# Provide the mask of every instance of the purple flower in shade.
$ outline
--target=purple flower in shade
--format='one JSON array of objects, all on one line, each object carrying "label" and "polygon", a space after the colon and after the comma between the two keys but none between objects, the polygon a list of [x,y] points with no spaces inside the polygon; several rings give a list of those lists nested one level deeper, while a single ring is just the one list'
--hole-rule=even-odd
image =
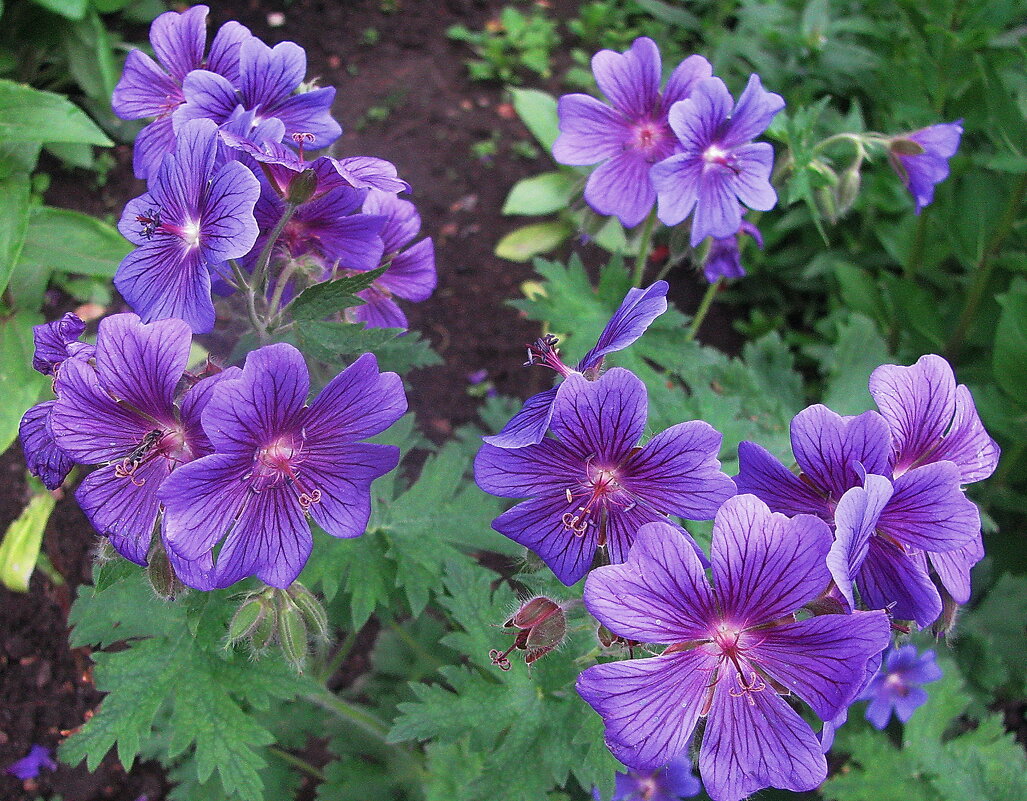
[{"label": "purple flower in shade", "polygon": [[[166,320],[143,325],[135,314],[118,314],[100,321],[94,365],[75,358],[62,363],[55,382],[56,396],[49,421],[57,445],[78,464],[104,465],[84,478],[75,495],[91,524],[127,559],[145,566],[159,512],[158,490],[169,475],[180,465],[213,450],[200,425],[200,415],[216,384],[239,373],[234,368],[200,380],[186,376],[193,385],[180,396],[177,389],[185,374],[191,342],[189,327],[181,320]],[[173,560],[175,570],[189,573],[193,569]]]},{"label": "purple flower in shade", "polygon": [[54,376],[60,364],[68,358],[82,358],[86,360],[92,358],[95,349],[91,344],[78,341],[85,329],[85,323],[72,312],[68,312],[59,320],[49,323],[38,325],[33,327],[34,353],[32,363],[34,369],[44,375]]},{"label": "purple flower in shade", "polygon": [[764,90],[757,75],[752,75],[736,105],[722,80],[715,78],[704,79],[692,89],[690,96],[673,104],[668,117],[670,126],[677,138],[680,151],[654,166],[651,175],[658,194],[658,217],[665,225],[677,225],[694,212],[690,244],[695,247],[707,236],[722,238],[733,236],[742,224],[742,204],[756,210],[767,211],[775,205],[777,196],[769,180],[773,163],[773,147],[768,143],[750,141],[766,129],[773,118],[785,105],[781,96]]},{"label": "purple flower in shade", "polygon": [[[573,369],[563,363],[556,347],[558,339],[549,334],[528,346],[528,360],[525,366],[538,365],[549,367],[565,378],[577,374],[593,381],[598,376],[606,355],[622,350],[637,340],[655,319],[667,309],[666,295],[669,287],[666,281],[657,281],[645,289],[633,288],[629,290],[621,304],[602,331],[595,346],[583,357]],[[516,448],[541,442],[549,426],[557,391],[555,387],[528,399],[520,410],[497,435],[483,437],[485,442],[503,448]]]},{"label": "purple flower in shade", "polygon": [[604,546],[612,563],[624,562],[638,527],[652,521],[666,521],[669,513],[696,520],[712,519],[719,506],[736,492],[734,484],[721,470],[717,457],[723,436],[702,420],[680,423],[653,437],[644,447],[637,447],[647,418],[647,396],[644,382],[625,369],[613,368],[595,382],[573,373],[558,387],[550,427],[555,436],[514,450],[484,443],[475,460],[475,478],[482,490],[501,497],[528,498],[493,521],[493,529],[537,553],[563,583],[571,586],[591,568],[596,549]]},{"label": "purple flower in shade", "polygon": [[609,106],[587,94],[570,94],[560,98],[558,108],[560,134],[553,145],[553,157],[560,163],[577,166],[600,164],[587,181],[584,196],[589,205],[600,214],[617,216],[625,226],[634,226],[641,222],[653,207],[657,195],[650,176],[651,166],[675,152],[675,140],[667,120],[668,109],[676,102],[688,96],[698,82],[712,76],[712,68],[707,60],[697,55],[689,57],[675,69],[661,95],[661,58],[656,44],[648,37],[637,38],[628,51],[622,54],[603,49],[592,58],[592,66],[598,86],[611,102]]},{"label": "purple flower in shade", "polygon": [[21,759],[16,761],[7,767],[5,772],[23,781],[36,778],[43,769],[50,771],[56,770],[57,764],[52,758],[52,753],[50,749],[40,745],[33,745],[27,755]]},{"label": "purple flower in shade", "polygon": [[394,372],[379,373],[374,355],[365,354],[332,380],[308,407],[309,376],[301,353],[285,343],[266,346],[250,353],[239,378],[219,384],[202,415],[203,427],[218,452],[178,469],[162,487],[161,498],[166,508],[165,527],[169,549],[188,561],[211,555],[218,542],[225,539],[212,574],[200,589],[222,588],[253,574],[269,585],[284,588],[294,581],[309,557],[312,541],[307,515],[333,537],[357,537],[364,532],[370,513],[370,484],[397,466],[399,454],[397,447],[357,442],[384,430],[407,410],[401,379]]},{"label": "purple flower in shade", "polygon": [[137,177],[147,179],[157,171],[164,156],[175,149],[175,132],[171,116],[185,101],[182,85],[190,71],[203,68],[217,74],[231,85],[239,80],[239,52],[243,41],[251,38],[250,31],[236,21],[228,22],[220,28],[212,43],[209,54],[205,55],[207,6],[198,5],[182,13],[167,12],[155,18],[150,31],[150,41],[157,57],[156,62],[137,48],[129,52],[123,73],[113,93],[112,104],[115,113],[123,119],[157,118],[139,132],[134,145],[134,169]]},{"label": "purple flower in shade", "polygon": [[350,308],[346,312],[347,320],[364,322],[366,327],[407,328],[407,318],[392,296],[415,302],[423,301],[430,297],[436,286],[437,281],[433,240],[428,237],[403,250],[420,233],[421,219],[413,203],[386,192],[371,189],[363,203],[363,213],[385,218],[381,236],[384,245],[384,254],[380,263],[389,265],[387,269],[368,289],[358,292],[357,296],[365,301],[364,305]]},{"label": "purple flower in shade", "polygon": [[963,131],[962,119],[951,123],[938,124],[893,138],[889,142],[889,161],[915,200],[916,214],[933,201],[935,185],[946,179],[949,173],[949,160],[957,151]]},{"label": "purple flower in shade", "polygon": [[888,645],[890,625],[884,612],[859,612],[795,620],[796,611],[821,594],[831,580],[824,561],[832,540],[827,524],[809,514],[789,518],[771,511],[754,496],[742,495],[727,500],[715,516],[712,545],[713,588],[695,551],[674,529],[659,522],[640,528],[626,564],[598,568],[587,579],[583,598],[588,611],[616,634],[638,641],[670,644],[661,656],[595,665],[580,674],[577,692],[605,719],[607,744],[618,759],[636,770],[652,770],[688,748],[700,716],[707,718],[697,762],[706,790],[714,801],[737,801],[768,785],[795,791],[812,790],[826,778],[826,762],[816,735],[782,696],[792,693],[807,703],[821,719],[830,720],[851,702],[863,680],[865,662]]},{"label": "purple flower in shade", "polygon": [[868,721],[879,730],[885,728],[893,712],[902,723],[908,722],[914,711],[928,701],[928,695],[921,685],[942,679],[942,672],[935,662],[935,652],[929,649],[919,656],[915,645],[907,644],[890,651],[886,656],[883,668],[873,678],[857,699],[869,701],[865,714]]},{"label": "purple flower in shade", "polygon": [[247,167],[234,161],[217,167],[217,126],[209,120],[197,120],[180,127],[175,153],[166,156],[145,194],[128,202],[118,228],[136,248],[120,263],[113,283],[144,321],[171,318],[183,319],[196,332],[210,331],[216,318],[211,295],[211,273],[221,274],[227,261],[248,254],[259,234],[253,210],[260,191],[260,184]]},{"label": "purple flower in shade", "polygon": [[[939,355],[924,355],[913,366],[883,365],[874,371],[870,379],[870,391],[890,431],[893,446],[892,472],[897,482],[927,465],[946,462],[955,465],[959,475],[957,483],[968,484],[986,479],[995,471],[1000,455],[999,447],[987,433],[976,410],[971,394],[965,385],[957,385],[951,366]],[[929,552],[929,557],[945,588],[958,603],[966,603],[970,596],[970,569],[985,555],[979,529],[970,543],[954,550]]]},{"label": "purple flower in shade", "polygon": [[740,472],[735,479],[740,491],[757,495],[775,511],[787,514],[811,513],[837,525],[838,547],[832,562],[842,593],[845,583],[854,579],[864,604],[870,608],[889,609],[898,619],[913,620],[922,627],[936,620],[941,611],[941,599],[927,571],[924,553],[940,554],[971,546],[980,538],[980,516],[976,506],[961,492],[958,467],[946,461],[920,465],[891,480],[893,455],[890,428],[884,417],[873,410],[845,419],[820,404],[801,411],[791,422],[792,448],[802,475],[797,477],[761,446],[747,441],[739,445]]},{"label": "purple flower in shade", "polygon": [[253,36],[243,42],[238,50],[239,78],[235,83],[214,71],[194,70],[185,77],[183,87],[186,102],[175,111],[173,117],[177,128],[189,120],[204,118],[223,123],[230,119],[238,107],[255,112],[255,122],[274,117],[284,122],[287,137],[303,134],[312,150],[330,146],[341,134],[341,126],[331,117],[330,109],[335,96],[334,86],[293,93],[302,85],[306,71],[306,55],[304,49],[292,42],[281,42],[272,48]]},{"label": "purple flower in shade", "polygon": [[[702,790],[702,784],[692,771],[692,765],[687,753],[683,753],[673,759],[666,765],[656,770],[643,772],[637,771],[616,774],[614,794],[608,801],[677,801],[697,795]],[[593,801],[604,801],[598,789],[593,789]]]},{"label": "purple flower in shade", "polygon": [[763,239],[757,227],[749,222],[743,220],[737,233],[723,238],[714,238],[711,243],[709,252],[703,264],[704,274],[708,282],[712,284],[722,278],[731,279],[744,277],[746,272],[741,263],[740,242],[742,235],[746,234],[753,238],[759,248],[763,248]]}]

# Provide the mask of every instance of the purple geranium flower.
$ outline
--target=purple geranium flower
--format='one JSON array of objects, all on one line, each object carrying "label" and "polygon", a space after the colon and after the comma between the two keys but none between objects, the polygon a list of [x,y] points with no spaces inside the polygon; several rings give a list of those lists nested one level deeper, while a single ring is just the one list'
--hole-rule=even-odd
[{"label": "purple geranium flower", "polygon": [[560,163],[579,166],[601,163],[587,181],[584,196],[589,205],[600,214],[617,216],[625,226],[637,226],[651,210],[656,199],[656,191],[650,178],[650,167],[675,152],[675,141],[667,121],[668,109],[676,102],[688,96],[698,82],[712,76],[712,68],[707,60],[697,55],[689,57],[675,69],[661,95],[661,58],[656,44],[650,38],[643,37],[635,40],[629,51],[622,54],[603,49],[592,58],[592,66],[598,86],[609,99],[613,108],[586,94],[570,94],[560,98],[558,108],[560,134],[553,145],[553,157]]},{"label": "purple geranium flower", "polygon": [[746,272],[741,263],[740,242],[742,235],[748,235],[753,238],[759,248],[763,248],[763,239],[757,227],[749,222],[743,220],[738,231],[733,235],[722,238],[714,238],[711,243],[709,251],[703,264],[704,274],[708,282],[712,284],[721,278],[731,279],[744,277]]},{"label": "purple geranium flower", "polygon": [[764,131],[785,103],[781,96],[764,90],[757,75],[752,75],[744,92],[734,107],[730,92],[719,78],[711,78],[699,82],[688,97],[674,104],[669,111],[669,124],[678,140],[680,152],[665,159],[653,167],[651,174],[659,199],[659,219],[666,225],[678,224],[695,211],[691,232],[691,244],[694,248],[707,236],[722,238],[734,235],[742,225],[742,204],[756,210],[767,211],[775,205],[777,196],[769,180],[773,164],[773,147],[767,142],[751,142],[752,138]]},{"label": "purple geranium flower", "polygon": [[929,649],[919,656],[915,645],[907,644],[890,651],[886,656],[883,668],[869,683],[857,699],[870,702],[866,710],[866,719],[878,730],[885,728],[893,712],[902,723],[907,723],[914,711],[928,701],[928,695],[921,685],[942,679],[942,672],[935,662],[935,652]]},{"label": "purple geranium flower", "polygon": [[719,506],[736,492],[734,484],[721,470],[717,457],[723,436],[702,420],[680,423],[653,437],[643,448],[638,446],[647,418],[647,395],[644,383],[629,371],[615,367],[595,382],[573,374],[558,388],[550,426],[555,437],[512,450],[484,443],[475,460],[475,479],[483,490],[502,497],[530,498],[492,521],[494,529],[537,553],[564,584],[572,585],[588,572],[597,548],[604,547],[613,563],[623,562],[640,525],[674,514],[696,520],[712,519]]},{"label": "purple geranium flower", "polygon": [[187,101],[175,111],[173,116],[176,127],[190,120],[204,118],[223,123],[230,119],[239,107],[256,113],[255,123],[273,116],[284,123],[287,137],[303,134],[312,150],[330,146],[341,134],[341,126],[331,117],[330,109],[335,96],[335,87],[318,88],[293,94],[303,82],[306,71],[306,55],[304,49],[292,42],[281,42],[272,48],[253,36],[239,46],[239,81],[234,82],[215,72],[207,70],[194,70],[186,76],[182,86]]},{"label": "purple geranium flower", "polygon": [[43,769],[50,771],[56,770],[58,764],[53,760],[51,749],[40,745],[33,745],[27,755],[8,766],[5,772],[23,781],[36,778]]},{"label": "purple geranium flower", "polygon": [[774,510],[788,514],[811,513],[837,525],[841,553],[836,564],[846,563],[867,607],[890,608],[898,619],[915,620],[921,627],[937,619],[942,603],[927,573],[922,552],[943,553],[972,545],[980,536],[980,513],[959,488],[959,470],[951,461],[919,465],[891,481],[892,443],[888,422],[873,410],[847,419],[818,404],[801,411],[791,422],[792,449],[803,475],[797,477],[760,445],[746,441],[739,445],[740,472],[735,479],[740,491],[756,494]]},{"label": "purple geranium flower", "polygon": [[889,142],[889,161],[915,200],[916,214],[933,201],[935,185],[946,179],[949,173],[949,160],[957,151],[963,131],[962,119],[951,123],[938,124],[893,138]]},{"label": "purple geranium flower", "polygon": [[82,358],[87,360],[93,357],[95,347],[79,340],[85,329],[85,322],[69,311],[59,320],[49,323],[38,325],[33,327],[34,353],[32,363],[33,368],[44,375],[54,376],[60,364],[68,358]]},{"label": "purple geranium flower", "polygon": [[232,162],[217,167],[217,126],[209,120],[197,120],[180,127],[175,153],[166,156],[145,194],[128,202],[118,228],[136,248],[121,262],[114,279],[115,286],[144,321],[171,318],[183,319],[196,333],[210,331],[216,318],[211,295],[211,273],[221,273],[227,260],[245,256],[253,246],[259,232],[252,212],[261,188],[255,176],[242,163]]},{"label": "purple geranium flower", "polygon": [[150,31],[150,40],[157,57],[157,62],[136,48],[128,53],[122,77],[115,88],[112,99],[113,111],[123,119],[157,118],[139,132],[134,145],[134,169],[137,177],[147,179],[157,171],[164,156],[174,150],[176,138],[171,116],[185,101],[182,85],[190,71],[202,68],[218,74],[229,84],[235,84],[239,78],[239,53],[242,42],[252,37],[249,30],[237,22],[231,21],[222,26],[213,40],[209,54],[205,57],[207,5],[198,5],[182,13],[167,12],[155,18]]},{"label": "purple geranium flower", "polygon": [[365,354],[332,380],[308,407],[309,376],[301,353],[285,343],[266,346],[249,354],[239,379],[221,383],[202,415],[203,427],[218,451],[178,469],[164,485],[160,496],[166,508],[167,545],[183,559],[194,560],[209,555],[220,540],[225,539],[209,582],[200,588],[224,587],[253,574],[269,585],[283,588],[295,581],[310,553],[312,541],[307,515],[334,537],[357,537],[364,532],[370,513],[370,484],[398,465],[398,447],[357,442],[384,430],[407,410],[401,379],[392,372],[379,373],[374,355]]},{"label": "purple geranium flower", "polygon": [[158,489],[177,466],[214,450],[200,427],[200,414],[217,382],[234,377],[238,371],[234,368],[198,381],[180,397],[178,392],[188,361],[191,339],[189,327],[181,320],[166,320],[143,325],[135,314],[118,314],[100,321],[94,365],[78,359],[67,360],[60,368],[55,382],[56,396],[49,421],[57,445],[77,463],[104,466],[88,475],[76,491],[76,498],[92,525],[127,559],[145,566],[159,511]]},{"label": "purple geranium flower", "polygon": [[436,286],[437,280],[433,239],[426,238],[403,250],[418,235],[422,221],[413,203],[386,192],[372,189],[364,199],[363,213],[385,218],[380,237],[385,245],[381,263],[389,267],[370,287],[356,294],[365,301],[364,305],[350,308],[346,312],[347,320],[364,322],[366,327],[407,328],[408,324],[406,316],[394,300],[393,296],[416,302],[423,301],[430,297]]},{"label": "purple geranium flower", "polygon": [[[893,443],[892,472],[899,477],[924,465],[945,462],[953,463],[959,471],[959,483],[966,484],[984,480],[995,471],[1001,450],[984,428],[968,388],[957,384],[951,366],[939,355],[924,355],[913,366],[883,365],[874,371],[870,379],[870,391],[888,425]],[[970,569],[985,555],[979,530],[972,542],[955,550],[929,553],[929,557],[946,589],[958,603],[967,603],[970,595]]]},{"label": "purple geranium flower", "polygon": [[[595,346],[583,357],[573,369],[563,363],[556,348],[557,338],[547,335],[528,346],[528,365],[541,365],[551,368],[564,377],[578,373],[591,381],[598,376],[605,356],[624,349],[637,340],[654,320],[667,309],[666,295],[669,287],[667,282],[660,280],[645,289],[630,288],[621,304],[602,331]],[[552,388],[528,399],[520,410],[497,435],[483,437],[485,442],[503,448],[516,448],[540,442],[545,435],[552,417],[557,388]]]},{"label": "purple geranium flower", "polygon": [[884,612],[859,612],[795,620],[796,611],[821,594],[831,580],[824,561],[832,540],[824,521],[804,514],[790,519],[772,512],[754,496],[740,495],[726,501],[715,517],[712,545],[713,588],[693,547],[672,528],[659,522],[640,528],[626,564],[597,568],[585,583],[584,602],[590,613],[617,635],[640,641],[671,644],[661,656],[595,665],[582,673],[577,682],[578,693],[605,719],[607,744],[619,760],[640,771],[664,764],[688,747],[700,717],[707,717],[698,763],[705,788],[714,801],[737,801],[768,785],[796,791],[812,790],[826,778],[827,767],[817,736],[782,696],[793,693],[808,704],[819,717],[828,721],[849,704],[863,681],[865,662],[888,645],[890,625]]},{"label": "purple geranium flower", "polygon": [[[613,795],[608,801],[677,801],[697,795],[702,790],[702,784],[694,774],[691,761],[686,753],[682,753],[664,766],[654,771],[630,771],[626,773],[618,772],[615,778],[615,787]],[[594,801],[603,801],[598,789],[594,787],[593,794]]]}]

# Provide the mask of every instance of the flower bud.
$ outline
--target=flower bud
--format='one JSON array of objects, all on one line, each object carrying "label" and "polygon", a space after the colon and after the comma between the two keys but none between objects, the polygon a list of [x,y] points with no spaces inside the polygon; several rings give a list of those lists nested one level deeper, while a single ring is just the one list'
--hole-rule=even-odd
[{"label": "flower bud", "polygon": [[309,168],[304,170],[290,180],[286,196],[286,199],[290,204],[299,205],[308,201],[316,191],[318,184],[318,180],[316,172],[313,169]]},{"label": "flower bud", "polygon": [[149,554],[146,573],[152,589],[158,597],[165,601],[172,601],[185,590],[185,586],[176,575],[162,543],[158,537]]},{"label": "flower bud", "polygon": [[940,615],[932,625],[932,633],[938,638],[947,637],[955,627],[959,609],[959,605],[945,588],[940,586],[939,590],[942,600],[942,610]]},{"label": "flower bud", "polygon": [[286,659],[298,673],[302,673],[306,659],[308,642],[307,629],[302,612],[293,604],[286,601],[279,606],[278,623],[278,638]]},{"label": "flower bud", "polygon": [[248,638],[263,624],[271,611],[262,597],[258,596],[251,596],[244,600],[233,616],[229,624],[226,645],[228,647],[243,639]]},{"label": "flower bud", "polygon": [[840,217],[847,213],[852,207],[859,194],[861,186],[861,174],[858,168],[854,166],[844,171],[839,177],[839,182],[836,188],[836,195],[837,213]]},{"label": "flower bud", "polygon": [[320,601],[306,588],[302,584],[295,582],[287,589],[293,603],[303,616],[306,625],[315,641],[326,644],[329,638],[329,625],[327,613]]}]

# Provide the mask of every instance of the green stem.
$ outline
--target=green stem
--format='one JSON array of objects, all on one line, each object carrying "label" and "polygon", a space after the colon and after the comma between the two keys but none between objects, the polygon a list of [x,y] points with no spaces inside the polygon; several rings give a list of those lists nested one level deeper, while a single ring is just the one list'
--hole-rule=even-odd
[{"label": "green stem", "polygon": [[702,299],[686,335],[686,341],[690,341],[694,340],[707,314],[718,291],[722,284],[724,279],[721,277],[715,282],[709,285]]},{"label": "green stem", "polygon": [[247,279],[247,277],[235,259],[228,260],[238,284],[246,299],[247,315],[251,326],[262,343],[267,340],[267,329],[256,308],[256,292]]},{"label": "green stem", "polygon": [[324,682],[331,678],[339,669],[344,663],[355,643],[358,633],[356,630],[351,630],[346,636],[337,650],[319,673],[320,680]]},{"label": "green stem", "polygon": [[434,672],[446,663],[438,659],[432,654],[394,619],[389,617],[387,627],[397,635],[410,650],[431,667]]},{"label": "green stem", "polygon": [[922,264],[924,247],[926,236],[926,215],[922,214],[917,217],[916,228],[912,245],[905,265],[904,274],[907,279],[913,279]]},{"label": "green stem", "polygon": [[1027,192],[1027,173],[1020,177],[1003,215],[988,245],[982,253],[975,268],[974,280],[958,322],[945,348],[946,353],[950,361],[955,360],[961,351],[965,337],[975,319],[989,282],[994,264],[994,256],[998,251],[1015,224],[1020,207]]},{"label": "green stem", "polygon": [[317,705],[334,713],[340,717],[355,724],[381,742],[386,743],[386,738],[389,728],[387,724],[379,719],[369,711],[357,705],[344,700],[326,690],[322,693],[308,695],[308,700]]},{"label": "green stem", "polygon": [[642,281],[650,250],[652,236],[656,220],[656,206],[650,212],[645,222],[640,241],[634,271],[632,285],[635,287],[641,287]]},{"label": "green stem", "polygon": [[282,216],[270,234],[259,256],[254,268],[252,286],[263,295],[266,295],[269,273],[269,265],[273,249],[279,237],[297,209],[297,204],[287,203]]},{"label": "green stem", "polygon": [[267,318],[269,323],[277,317],[281,300],[283,296],[286,285],[298,267],[298,262],[292,259],[288,263],[277,278],[275,289],[268,309]]},{"label": "green stem", "polygon": [[317,780],[323,782],[326,778],[323,772],[305,760],[277,746],[269,746],[269,751],[287,763]]}]

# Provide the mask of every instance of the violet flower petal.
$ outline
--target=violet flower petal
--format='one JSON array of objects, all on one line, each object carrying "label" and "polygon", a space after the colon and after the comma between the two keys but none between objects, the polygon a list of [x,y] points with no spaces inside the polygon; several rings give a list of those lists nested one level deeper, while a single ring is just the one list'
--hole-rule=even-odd
[{"label": "violet flower petal", "polygon": [[926,566],[894,544],[880,537],[873,537],[869,540],[867,553],[855,580],[865,607],[872,609],[887,609],[892,617],[899,620],[912,620],[922,629],[934,622],[942,612],[942,602],[938,591],[926,570]]},{"label": "violet flower petal", "polygon": [[970,572],[973,566],[984,558],[983,539],[978,535],[971,543],[951,551],[941,553],[933,552],[928,554],[930,560],[945,588],[957,603],[964,604],[970,600],[971,592]]},{"label": "violet flower petal", "polygon": [[637,443],[644,430],[647,414],[647,393],[644,383],[629,371],[622,368],[613,368],[596,381],[589,381],[580,375],[572,374],[558,387],[550,428],[559,440],[572,451],[585,456],[591,455],[598,464],[611,467],[619,463]]},{"label": "violet flower petal", "polygon": [[630,136],[630,128],[623,116],[592,96],[578,93],[561,96],[558,102],[559,134],[553,145],[553,157],[559,163],[572,166],[585,166],[595,164],[618,155],[622,150],[624,141]]},{"label": "violet flower petal", "polygon": [[881,512],[893,495],[892,483],[883,476],[867,475],[863,487],[853,487],[844,494],[838,503],[835,512],[835,540],[827,557],[826,563],[839,590],[847,602],[851,611],[856,608],[853,592],[853,583],[867,555],[870,539],[874,533]]},{"label": "violet flower petal", "polygon": [[74,460],[56,444],[50,425],[50,416],[56,401],[52,400],[35,405],[25,412],[19,424],[19,437],[29,472],[41,481],[47,489],[54,490],[61,486],[75,464]]},{"label": "violet flower petal", "polygon": [[553,388],[537,394],[527,399],[521,409],[508,422],[498,434],[483,437],[484,442],[505,449],[514,449],[541,442],[551,421],[557,388]]},{"label": "violet flower petal", "polygon": [[760,498],[774,511],[793,516],[800,514],[815,514],[831,520],[831,512],[824,498],[788,469],[763,447],[753,442],[743,441],[738,446],[740,472],[734,479],[739,493],[750,493]]},{"label": "violet flower petal", "polygon": [[958,467],[950,462],[938,462],[916,468],[898,477],[894,483],[895,492],[891,500],[882,512],[878,524],[880,530],[907,546],[933,552],[951,551],[969,544],[979,536],[981,529],[980,512],[974,503],[967,498],[960,488]]},{"label": "violet flower petal", "polygon": [[642,336],[655,319],[664,313],[667,308],[666,296],[669,289],[667,282],[661,280],[655,282],[645,289],[631,288],[620,305],[602,331],[595,346],[581,359],[576,368],[580,372],[599,366],[603,357],[610,353],[623,350]]},{"label": "violet flower petal", "polygon": [[891,443],[887,423],[878,413],[871,411],[846,419],[821,404],[817,404],[800,411],[791,421],[791,441],[796,460],[804,474],[825,493],[839,500],[848,489],[861,483],[854,465],[858,462],[867,473],[878,475],[890,475]]}]

